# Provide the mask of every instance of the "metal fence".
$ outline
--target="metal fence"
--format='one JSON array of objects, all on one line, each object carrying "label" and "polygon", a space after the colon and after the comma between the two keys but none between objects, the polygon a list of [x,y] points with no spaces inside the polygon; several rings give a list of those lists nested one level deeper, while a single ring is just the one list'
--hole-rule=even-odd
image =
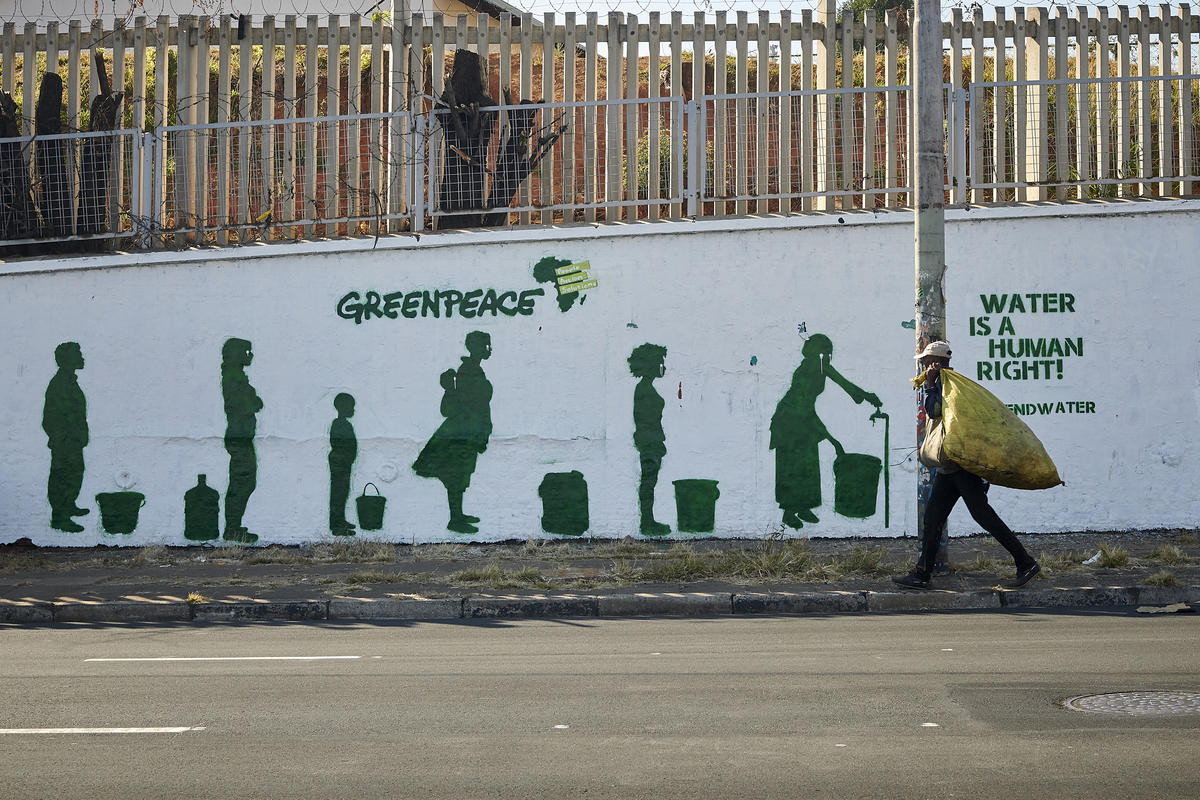
[{"label": "metal fence", "polygon": [[[0,253],[38,253],[115,246],[164,247],[478,227],[904,207],[911,204],[908,86],[500,105],[457,111],[431,104],[427,111],[165,126],[148,133],[129,130],[0,139]],[[948,204],[1196,194],[1200,187],[1200,131],[1195,112],[1200,75],[978,83],[966,89],[945,85],[945,189]]]}]

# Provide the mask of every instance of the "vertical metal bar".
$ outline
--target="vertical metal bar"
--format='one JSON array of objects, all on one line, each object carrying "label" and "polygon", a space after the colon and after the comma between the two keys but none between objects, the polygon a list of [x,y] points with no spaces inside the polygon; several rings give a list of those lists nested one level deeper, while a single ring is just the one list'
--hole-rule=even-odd
[{"label": "vertical metal bar", "polygon": [[[247,30],[244,38],[238,40],[238,68],[237,75],[238,99],[237,118],[240,124],[237,129],[238,142],[236,167],[237,185],[237,210],[233,220],[239,224],[246,224],[250,218],[250,192],[253,169],[253,160],[251,150],[251,129],[249,125],[252,113],[253,84],[254,64],[252,31]],[[249,241],[249,233],[235,230],[232,235],[232,242]]]},{"label": "vertical metal bar", "polygon": [[[671,218],[680,218],[685,211],[681,201],[683,190],[684,133],[682,126],[684,122],[682,113],[673,111],[671,130],[671,151],[670,198],[671,198],[670,213]],[[670,23],[671,48],[670,87],[670,95],[675,98],[682,97],[682,44],[683,40],[682,21],[682,12],[672,11]],[[674,99],[672,103],[673,109],[679,101]]]},{"label": "vertical metal bar", "polygon": [[728,75],[727,52],[728,26],[725,11],[717,11],[715,15],[714,48],[714,83],[713,87],[714,99],[714,184],[713,195],[716,200],[713,206],[714,216],[723,217],[728,213],[728,205],[724,199],[729,193],[728,167],[727,162],[728,120],[729,100],[724,96],[728,94]]},{"label": "vertical metal bar", "polygon": [[837,182],[836,188],[840,195],[839,202],[842,209],[854,208],[855,204],[855,186],[858,177],[854,165],[856,147],[854,139],[855,126],[854,95],[850,90],[854,88],[854,33],[857,20],[856,15],[852,8],[845,8],[843,12],[840,27],[842,51],[840,85],[842,89],[839,106],[839,119],[841,159],[841,180]]},{"label": "vertical metal bar", "polygon": [[[318,41],[319,19],[316,15],[309,15],[306,20],[304,44],[304,73],[303,116],[311,118],[319,115],[318,98],[319,77],[318,54]],[[318,145],[317,140],[319,126],[315,123],[306,123],[304,130],[304,188],[301,208],[303,217],[307,219],[315,219],[319,216],[317,198]],[[311,223],[303,227],[302,235],[306,238],[313,238],[316,229]]]},{"label": "vertical metal bar", "polygon": [[[260,139],[260,192],[261,200],[258,218],[261,222],[269,220],[274,211],[278,195],[277,185],[275,179],[275,126],[272,122],[275,117],[275,16],[268,15],[263,18],[262,36],[260,94],[259,98],[261,126],[257,127],[256,131]],[[264,228],[262,238],[270,238],[270,233]]]},{"label": "vertical metal bar", "polygon": [[[890,190],[900,186],[899,169],[900,144],[898,140],[899,130],[900,99],[898,69],[898,36],[899,18],[896,8],[890,8],[885,13],[886,34],[885,45],[885,82],[887,87],[886,100],[886,185]],[[889,207],[900,204],[902,195],[897,192],[889,192],[886,196],[886,203]]]},{"label": "vertical metal bar", "polygon": [[864,208],[873,208],[876,204],[876,195],[870,193],[876,186],[876,151],[875,136],[877,124],[876,105],[876,94],[872,89],[878,84],[876,38],[876,11],[869,10],[864,13],[863,22],[863,86],[868,90],[863,94],[862,105],[862,167],[861,171],[863,192],[862,203]]},{"label": "vertical metal bar", "polygon": [[[195,195],[196,229],[195,242],[204,242],[205,232],[209,222],[207,205],[209,185],[209,137],[212,131],[202,128],[196,132],[196,142],[194,167],[195,171],[194,182]],[[208,17],[199,17],[197,28],[197,39],[194,62],[196,73],[195,103],[196,109],[195,121],[197,125],[207,126],[208,122],[210,62],[209,33]]]},{"label": "vertical metal bar", "polygon": [[597,201],[596,182],[597,155],[596,140],[596,106],[594,102],[597,98],[597,12],[587,12],[584,30],[585,63],[584,94],[585,107],[584,114],[583,175],[584,190],[582,199],[588,206],[584,212],[584,221],[595,222],[596,212],[593,204]]},{"label": "vertical metal bar", "polygon": [[[519,100],[532,99],[532,55],[533,21],[531,13],[522,13],[520,20],[520,55]],[[519,186],[517,198],[518,205],[528,207],[530,203],[531,192],[529,180],[524,180]],[[531,214],[527,211],[518,213],[518,224],[526,225],[531,222]]]},{"label": "vertical metal bar", "polygon": [[[986,166],[986,141],[990,127],[984,123],[986,102],[985,91],[980,85],[986,82],[986,56],[984,46],[984,27],[983,10],[981,6],[976,6],[973,10],[971,22],[971,93],[970,97],[972,121],[969,132],[971,147],[967,176],[969,192],[968,196],[971,202],[982,202],[985,198],[984,193],[974,187],[981,182]],[[994,199],[994,194],[989,194],[987,199]]]},{"label": "vertical metal bar", "polygon": [[[362,124],[360,117],[356,116],[347,123],[346,167],[348,176],[346,188],[348,196],[347,216],[353,219],[361,215],[365,191],[361,168]],[[361,62],[362,48],[362,18],[360,14],[351,14],[349,21],[347,88],[347,114],[358,115],[364,113],[361,82],[362,76]],[[355,221],[348,224],[348,232],[357,232],[359,226]],[[442,20],[441,15],[435,15],[435,27],[440,31]]]},{"label": "vertical metal bar", "polygon": [[[639,199],[638,183],[641,172],[641,165],[638,155],[639,107],[637,103],[639,80],[639,34],[637,16],[629,13],[626,17],[625,36],[625,73],[623,98],[634,101],[627,104],[624,108],[625,135],[623,148],[626,179],[625,194],[625,201],[634,201]],[[625,217],[631,219],[638,219],[640,205],[625,206]]]},{"label": "vertical metal bar", "polygon": [[[1007,125],[1009,104],[1008,99],[1010,89],[1003,87],[995,87],[993,94],[993,159],[992,182],[997,183],[1007,182],[1007,150],[1008,144]],[[993,74],[995,82],[1008,82],[1005,9],[999,6],[994,11],[995,17],[993,42],[994,46],[994,65]],[[1005,199],[1006,190],[998,188],[992,192],[993,201],[999,202]]]},{"label": "vertical metal bar", "polygon": [[[281,127],[283,151],[281,168],[282,178],[280,187],[282,203],[280,204],[278,221],[289,221],[297,219],[297,132],[295,123],[291,121],[297,118],[297,73],[296,53],[298,33],[296,15],[285,15],[283,51],[283,85],[282,110],[285,121]],[[294,226],[284,229],[289,234],[289,238],[296,238],[297,230]]]},{"label": "vertical metal bar", "polygon": [[[769,202],[764,196],[771,193],[769,182],[770,169],[768,159],[770,136],[769,101],[766,95],[771,91],[769,82],[770,74],[768,35],[770,25],[769,12],[761,9],[758,14],[757,37],[757,49],[756,92],[759,96],[754,99],[755,155],[754,194],[758,198],[755,203],[755,212],[759,214],[769,213]],[[694,119],[699,120],[697,114]]]},{"label": "vertical metal bar", "polygon": [[[1192,88],[1198,83],[1191,79],[1180,80],[1179,140],[1181,153],[1180,168],[1181,175],[1194,176],[1200,172],[1200,161],[1197,157],[1196,146],[1196,132],[1192,124],[1195,101]],[[1186,3],[1180,6],[1179,28],[1180,32],[1180,73],[1184,75],[1194,74],[1192,64],[1193,59],[1192,38],[1193,17],[1190,8]],[[1192,180],[1181,184],[1181,194],[1195,194],[1200,191],[1200,181]]]},{"label": "vertical metal bar", "polygon": [[367,213],[374,217],[374,231],[376,235],[384,233],[385,223],[381,216],[386,213],[381,183],[382,167],[382,119],[384,90],[383,71],[383,14],[376,14],[372,16],[369,77],[370,111],[373,116],[368,125],[368,168],[369,188]]},{"label": "vertical metal bar", "polygon": [[[576,22],[575,13],[568,11],[564,15],[563,60],[564,120],[568,127],[562,138],[562,202],[570,207],[577,202],[576,194],[577,148],[581,140],[577,134],[581,117],[575,103],[577,98],[576,75],[577,56],[575,47],[576,37]],[[564,221],[570,222],[575,219],[574,212],[568,209],[564,213]]]},{"label": "vertical metal bar", "polygon": [[[1058,83],[1055,88],[1054,123],[1055,157],[1054,155],[1055,181],[1060,185],[1055,188],[1055,198],[1061,200],[1066,199],[1070,194],[1068,187],[1061,185],[1072,179],[1070,162],[1071,150],[1069,136],[1069,112],[1071,89],[1066,83]],[[1069,20],[1065,6],[1057,6],[1054,27],[1054,77],[1056,81],[1064,81],[1068,78],[1069,52],[1068,25]]]},{"label": "vertical metal bar", "polygon": [[1087,187],[1082,183],[1091,177],[1090,159],[1092,151],[1091,134],[1090,87],[1086,80],[1089,76],[1089,10],[1084,7],[1077,7],[1076,12],[1077,31],[1076,36],[1076,58],[1075,69],[1078,82],[1075,87],[1076,103],[1076,167],[1078,180],[1082,182],[1077,187],[1076,196],[1082,200],[1087,195]]},{"label": "vertical metal bar", "polygon": [[[323,215],[326,219],[337,219],[341,214],[340,210],[343,191],[343,150],[341,144],[343,122],[329,121],[324,123],[325,133],[325,167]],[[339,15],[330,15],[327,20],[326,69],[326,117],[336,117],[342,114],[341,102],[344,95],[341,89],[341,24]],[[336,236],[339,232],[340,224],[327,222],[324,226],[325,236]],[[415,46],[419,57],[419,47]]]},{"label": "vertical metal bar", "polygon": [[[1171,5],[1164,3],[1159,6],[1159,16],[1158,20],[1160,73],[1162,78],[1159,99],[1158,117],[1159,121],[1159,163],[1158,174],[1165,178],[1176,174],[1174,153],[1175,147],[1174,133],[1175,119],[1175,110],[1173,106],[1173,75],[1175,75],[1171,25]],[[1158,194],[1162,196],[1171,194],[1172,181],[1162,180]]]},{"label": "vertical metal bar", "polygon": [[1148,5],[1139,5],[1137,10],[1138,24],[1137,72],[1139,79],[1137,83],[1139,99],[1139,145],[1141,166],[1137,191],[1138,195],[1148,195],[1154,193],[1150,180],[1154,174],[1153,158],[1154,142],[1152,121],[1153,109],[1152,96],[1153,82],[1149,80],[1151,73],[1151,41],[1150,37],[1152,24]]},{"label": "vertical metal bar", "polygon": [[[546,102],[556,101],[555,78],[557,71],[557,54],[556,41],[561,41],[561,36],[555,25],[556,21],[555,14],[547,12],[543,14],[542,49],[542,82],[541,95]],[[544,207],[552,206],[555,202],[555,181],[556,169],[555,148],[548,152],[538,167],[539,185],[538,205]],[[560,108],[542,111],[541,127],[548,132],[561,112]],[[544,210],[539,213],[538,221],[543,224],[551,224],[554,220],[554,211]],[[563,50],[564,59],[573,58],[573,54]]]},{"label": "vertical metal bar", "polygon": [[[1118,9],[1118,58],[1117,129],[1116,157],[1118,177],[1127,179],[1137,168],[1132,149],[1131,78],[1132,57],[1131,52],[1131,27],[1128,7],[1123,6]],[[1131,184],[1121,184],[1118,193],[1123,196],[1131,193]]]},{"label": "vertical metal bar", "polygon": [[[230,136],[232,131],[228,128],[223,128],[215,133],[218,139],[217,158],[217,239],[219,243],[229,243],[233,238],[233,233],[230,227],[229,204],[230,196],[229,187],[230,159],[231,155]],[[216,119],[218,123],[230,122],[231,64],[232,34],[230,17],[222,16],[219,27],[218,42],[219,47],[216,110]]]},{"label": "vertical metal bar", "polygon": [[23,37],[22,78],[23,111],[22,116],[23,123],[22,130],[23,135],[30,136],[34,135],[35,104],[38,85],[36,63],[36,44],[37,34],[36,23],[30,22],[25,25]]},{"label": "vertical metal bar", "polygon": [[735,213],[740,216],[747,214],[748,204],[744,198],[749,194],[748,138],[750,134],[747,101],[743,96],[748,93],[748,11],[738,11],[736,18],[736,43],[735,92],[740,96],[735,102],[735,120],[733,124],[733,132],[735,136],[735,190],[738,198],[735,204]]},{"label": "vertical metal bar", "polygon": [[[1096,177],[1101,180],[1111,176],[1111,132],[1111,69],[1109,60],[1111,41],[1107,8],[1102,6],[1097,8],[1097,16],[1096,77],[1104,79],[1096,87],[1097,118],[1096,167]],[[1100,191],[1104,192],[1107,187],[1100,184]]]},{"label": "vertical metal bar", "polygon": [[781,197],[779,208],[780,213],[790,213],[792,209],[791,195],[795,192],[795,183],[793,179],[793,134],[792,129],[793,97],[787,94],[793,90],[792,59],[792,18],[790,10],[785,9],[780,12],[779,32],[779,88],[782,94],[779,105],[779,141],[778,152],[780,160],[778,170],[779,190]]},{"label": "vertical metal bar", "polygon": [[[126,85],[126,67],[125,62],[127,29],[123,20],[119,19],[115,21],[111,39],[111,90],[118,98],[114,116],[116,128],[125,128],[123,107],[126,100],[130,95]],[[124,229],[120,219],[120,211],[121,203],[128,195],[130,187],[125,186],[124,165],[126,158],[123,138],[114,137],[110,165],[110,173],[108,197],[108,219],[111,232],[117,232]]]},{"label": "vertical metal bar", "polygon": [[[696,173],[698,183],[694,186],[697,198],[696,212],[688,215],[693,217],[704,214],[705,208],[701,201],[704,196],[706,182],[709,170],[708,145],[708,131],[705,125],[707,116],[703,111],[707,106],[706,73],[706,27],[705,22],[706,16],[702,11],[693,14],[692,39],[692,101],[700,104],[702,113],[689,122],[695,127],[689,129],[689,137],[698,137],[698,143],[695,149],[702,161]],[[655,71],[649,74],[652,81],[656,75]],[[658,112],[656,108],[651,110],[651,116]]]},{"label": "vertical metal bar", "polygon": [[[399,218],[406,206],[406,162],[405,151],[408,134],[408,118],[404,116],[408,108],[409,59],[405,37],[409,27],[407,3],[402,1],[395,4],[392,20],[390,47],[390,98],[388,126],[390,137],[388,153],[388,195],[389,231],[402,231],[402,222]],[[315,101],[316,74],[314,70],[312,77]],[[313,173],[317,172],[314,159]]]},{"label": "vertical metal bar", "polygon": [[687,216],[694,218],[699,214],[698,199],[704,168],[704,162],[701,152],[702,133],[703,127],[702,116],[703,100],[697,100],[693,93],[693,100],[686,105],[685,113],[689,118],[685,124],[687,129],[690,133],[688,141],[688,174],[686,182],[686,195],[687,199],[686,212]]}]

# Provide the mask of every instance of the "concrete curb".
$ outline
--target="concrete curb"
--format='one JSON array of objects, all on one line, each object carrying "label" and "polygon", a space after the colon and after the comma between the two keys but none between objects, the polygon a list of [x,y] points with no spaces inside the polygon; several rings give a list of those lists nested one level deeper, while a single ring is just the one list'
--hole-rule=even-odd
[{"label": "concrete curb", "polygon": [[988,609],[1127,607],[1139,605],[1165,606],[1177,603],[1200,605],[1200,587],[1101,586],[1097,587],[999,589],[960,591],[843,591],[809,592],[768,591],[722,592],[636,592],[606,595],[487,595],[441,598],[335,598],[330,600],[300,599],[285,601],[213,601],[202,603],[154,603],[130,601],[64,602],[0,601],[0,624],[42,625],[55,623],[204,622],[347,620],[425,620],[530,618],[880,613]]}]

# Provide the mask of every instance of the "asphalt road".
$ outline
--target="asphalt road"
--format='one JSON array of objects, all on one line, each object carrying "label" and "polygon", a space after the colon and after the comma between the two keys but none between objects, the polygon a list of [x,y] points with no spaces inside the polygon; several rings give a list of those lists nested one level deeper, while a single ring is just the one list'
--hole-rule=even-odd
[{"label": "asphalt road", "polygon": [[[1200,621],[1194,615],[976,613],[899,615],[372,624],[281,624],[0,628],[0,728],[0,749],[0,798],[164,798],[624,798],[1184,798],[1200,796],[1200,716],[1132,718],[1067,711],[1057,702],[1084,693],[1164,689],[1199,691]],[[60,729],[185,729],[171,732],[39,732]]]}]

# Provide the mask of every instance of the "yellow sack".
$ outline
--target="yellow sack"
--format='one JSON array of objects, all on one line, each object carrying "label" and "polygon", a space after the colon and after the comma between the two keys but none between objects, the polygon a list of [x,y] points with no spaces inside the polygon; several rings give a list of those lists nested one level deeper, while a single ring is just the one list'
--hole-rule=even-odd
[{"label": "yellow sack", "polygon": [[993,484],[1018,489],[1047,489],[1063,483],[1052,460],[1034,433],[1025,423],[986,388],[947,368],[941,370],[943,388],[942,412],[945,435],[943,446],[945,456],[968,471],[984,478]]}]

